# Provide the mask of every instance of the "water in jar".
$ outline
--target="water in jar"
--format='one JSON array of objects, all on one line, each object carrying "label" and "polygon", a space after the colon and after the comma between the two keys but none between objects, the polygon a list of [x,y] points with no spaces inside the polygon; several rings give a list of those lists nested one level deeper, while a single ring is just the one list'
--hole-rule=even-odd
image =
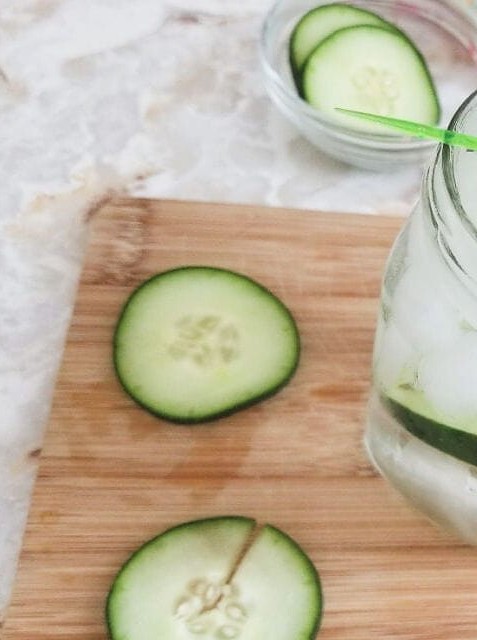
[{"label": "water in jar", "polygon": [[[477,544],[477,402],[477,290],[469,287],[457,269],[449,268],[449,251],[445,260],[447,233],[435,233],[421,202],[396,241],[385,274],[374,351],[374,383],[365,442],[370,456],[378,468],[406,497],[431,518],[473,544]],[[471,221],[477,228],[477,153],[461,150],[455,156],[455,178],[462,205]],[[460,247],[458,258],[464,265],[466,273],[477,275],[477,236],[474,243]],[[465,129],[477,134],[477,108],[466,117]],[[443,175],[435,175],[434,188],[444,189]],[[443,211],[443,217],[452,216],[457,220],[455,211]]]}]

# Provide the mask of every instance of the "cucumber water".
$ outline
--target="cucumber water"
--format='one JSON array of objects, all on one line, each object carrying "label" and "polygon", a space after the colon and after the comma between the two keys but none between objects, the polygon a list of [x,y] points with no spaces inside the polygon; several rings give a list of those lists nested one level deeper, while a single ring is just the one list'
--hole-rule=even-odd
[{"label": "cucumber water", "polygon": [[459,418],[447,416],[435,409],[426,399],[422,391],[407,387],[398,386],[381,396],[381,400],[394,418],[412,434],[428,444],[460,460],[475,465],[477,464],[477,416],[458,419]]}]

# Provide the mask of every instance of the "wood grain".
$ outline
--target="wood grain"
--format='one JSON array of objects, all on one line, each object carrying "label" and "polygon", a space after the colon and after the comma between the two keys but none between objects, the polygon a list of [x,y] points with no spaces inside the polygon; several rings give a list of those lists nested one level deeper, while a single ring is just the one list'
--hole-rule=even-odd
[{"label": "wood grain", "polygon": [[[326,640],[475,640],[477,627],[476,587],[477,553],[446,536],[405,504],[373,470],[363,452],[362,441],[379,282],[386,256],[400,223],[397,219],[247,207],[124,199],[107,204],[93,216],[89,247],[53,405],[12,602],[3,636],[5,640],[101,640],[107,637],[103,617],[105,597],[115,572],[133,549],[163,529],[180,521],[221,513],[249,515],[283,528],[305,547],[321,573],[325,596],[325,613],[320,637]],[[111,367],[111,336],[118,313],[127,295],[139,282],[154,273],[183,264],[209,264],[242,271],[272,289],[293,310],[302,336],[303,354],[297,374],[280,394],[254,407],[217,422],[197,427],[180,427],[156,419],[135,406],[121,390]]]}]

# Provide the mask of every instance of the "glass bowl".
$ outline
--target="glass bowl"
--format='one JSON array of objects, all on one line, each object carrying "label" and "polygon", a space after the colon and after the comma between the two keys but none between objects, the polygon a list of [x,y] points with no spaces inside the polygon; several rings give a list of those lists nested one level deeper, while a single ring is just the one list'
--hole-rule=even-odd
[{"label": "glass bowl", "polygon": [[[329,0],[279,0],[266,16],[262,29],[260,51],[266,89],[274,103],[289,121],[314,145],[327,154],[347,163],[366,169],[383,171],[414,163],[425,163],[435,147],[435,142],[395,134],[360,131],[339,123],[307,104],[297,93],[290,68],[288,52],[290,34],[298,20],[309,10],[320,5],[330,4]],[[476,87],[477,47],[477,25],[468,13],[446,0],[354,0],[348,3],[374,12],[406,32],[423,54],[435,83],[441,105],[441,126],[446,127],[456,109]]]}]

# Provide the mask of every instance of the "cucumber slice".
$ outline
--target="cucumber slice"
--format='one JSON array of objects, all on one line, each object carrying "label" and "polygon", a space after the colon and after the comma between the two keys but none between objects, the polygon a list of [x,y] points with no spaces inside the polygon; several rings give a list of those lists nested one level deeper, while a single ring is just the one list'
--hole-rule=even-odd
[{"label": "cucumber slice", "polygon": [[299,79],[306,60],[313,50],[326,38],[337,30],[347,27],[361,25],[376,25],[393,29],[392,25],[373,12],[350,5],[341,3],[333,3],[314,8],[306,13],[298,22],[294,28],[290,37],[290,44],[289,49],[290,61],[295,80]]},{"label": "cucumber slice", "polygon": [[231,639],[250,640],[312,640],[318,628],[322,607],[320,580],[314,566],[300,547],[282,531],[268,525],[257,530],[255,521],[244,517],[227,516],[188,522],[167,530],[137,550],[120,570],[109,592],[106,609],[107,626],[112,640],[195,640],[199,638],[223,640]]},{"label": "cucumber slice", "polygon": [[422,392],[407,386],[399,386],[381,396],[383,402],[393,416],[411,433],[428,444],[458,459],[477,466],[477,417],[451,420],[433,409],[426,400]]},{"label": "cucumber slice", "polygon": [[310,105],[352,127],[370,131],[385,131],[386,127],[352,118],[336,111],[336,107],[412,120],[425,124],[435,124],[440,118],[439,102],[434,84],[422,55],[405,35],[396,29],[390,30],[376,26],[362,25],[338,30],[323,41],[309,56],[303,70],[302,82],[304,98]]},{"label": "cucumber slice", "polygon": [[292,376],[298,364],[300,348],[298,331],[292,315],[279,299],[258,283],[243,275],[223,269],[191,266],[161,273],[151,278],[134,291],[126,303],[117,325],[114,337],[114,365],[121,384],[136,402],[153,413],[174,422],[195,423],[215,419],[250,405],[277,392]]},{"label": "cucumber slice", "polygon": [[237,569],[232,582],[244,596],[244,601],[255,614],[246,629],[248,634],[243,639],[282,640],[304,640],[314,638],[318,629],[322,607],[322,597],[319,577],[314,566],[301,548],[283,532],[270,525],[266,525],[260,531]]}]

